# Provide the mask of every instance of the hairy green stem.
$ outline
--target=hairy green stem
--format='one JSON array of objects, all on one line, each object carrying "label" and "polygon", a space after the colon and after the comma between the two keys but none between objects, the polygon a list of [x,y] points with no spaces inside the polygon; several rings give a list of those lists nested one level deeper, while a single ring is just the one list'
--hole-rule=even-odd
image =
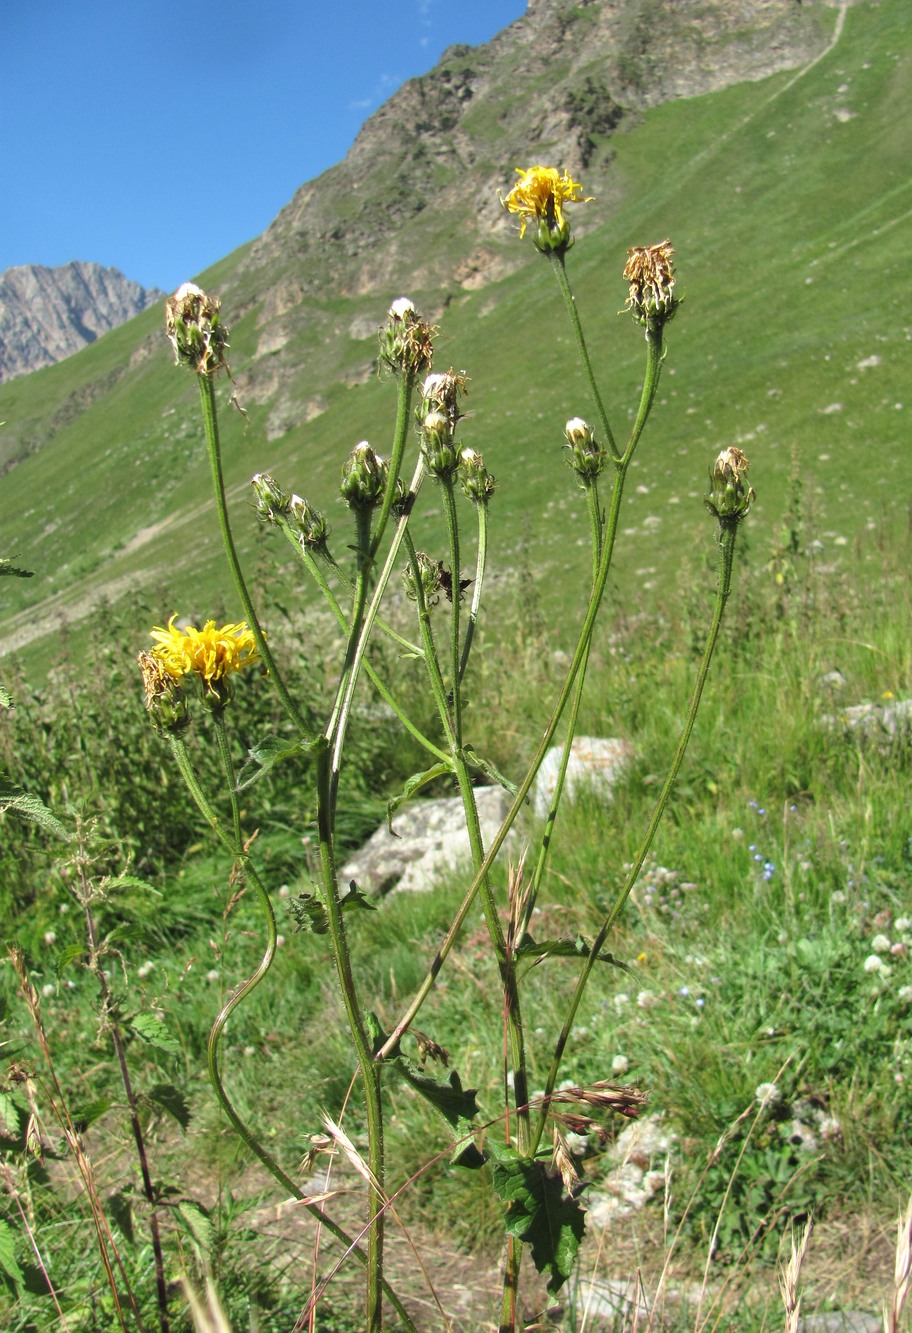
[{"label": "hairy green stem", "polygon": [[564,254],[552,251],[548,251],[548,258],[558,283],[572,326],[580,359],[596,408],[601,427],[613,458],[617,461],[621,456],[611,429],[595,377],[576,305],[576,301],[571,289],[565,265]]},{"label": "hairy green stem", "polygon": [[214,381],[212,376],[202,373],[197,376],[206,443],[215,497],[219,528],[236,589],[257,645],[258,652],[271,676],[282,703],[301,735],[307,739],[312,739],[312,734],[298,706],[290,694],[269,647],[247,587],[235,545],[228,515],[222,463]]},{"label": "hairy green stem", "polygon": [[719,576],[713,615],[700,665],[693,685],[685,721],[673,759],[643,838],[621,889],[594,940],[579,977],[556,1045],[545,1086],[542,1113],[534,1140],[537,1147],[545,1126],[547,1102],[556,1084],[562,1058],[585,988],[607,938],[628,898],[647,856],[677,778],[692,734],[729,594],[737,530],[736,521],[720,524]]},{"label": "hairy green stem", "polygon": [[[201,787],[182,740],[169,735],[171,749],[191,796],[212,830],[234,858],[242,864],[254,887],[264,912],[267,929],[267,946],[259,966],[236,990],[217,1016],[210,1033],[207,1052],[209,1073],[215,1093],[224,1113],[243,1142],[279,1184],[305,1205],[310,1213],[366,1268],[369,1258],[352,1237],[316,1204],[310,1203],[300,1188],[256,1137],[241,1117],[228,1096],[219,1068],[219,1045],[226,1023],[236,1008],[262,980],[271,965],[276,949],[276,923],[270,899],[250,857],[239,844],[234,844]],[[417,1333],[413,1322],[398,1296],[386,1280],[381,1279],[382,1290],[398,1314],[407,1333]]]},{"label": "hairy green stem", "polygon": [[476,504],[478,515],[478,539],[474,585],[459,668],[458,678],[461,683],[466,669],[476,628],[479,613],[487,559],[487,536],[488,524],[487,499],[480,499]]}]

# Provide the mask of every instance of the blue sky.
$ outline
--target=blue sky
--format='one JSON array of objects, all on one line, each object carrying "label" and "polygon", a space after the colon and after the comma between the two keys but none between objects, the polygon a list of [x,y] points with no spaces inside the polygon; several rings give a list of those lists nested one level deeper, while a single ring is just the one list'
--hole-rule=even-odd
[{"label": "blue sky", "polygon": [[145,285],[172,289],[263,230],[301,184],[343,158],[363,121],[409,77],[428,71],[451,43],[481,44],[525,12],[525,0],[402,0],[401,4],[343,0],[334,5],[303,0],[221,0],[218,4],[163,0],[10,0],[0,6],[0,269],[26,263],[57,265],[77,258],[114,266]]}]

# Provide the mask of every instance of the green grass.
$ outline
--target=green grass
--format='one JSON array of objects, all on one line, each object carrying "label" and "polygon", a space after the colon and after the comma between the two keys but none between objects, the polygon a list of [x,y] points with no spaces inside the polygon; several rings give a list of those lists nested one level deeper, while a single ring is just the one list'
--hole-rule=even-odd
[{"label": "green grass", "polygon": [[[616,1057],[675,1137],[670,1223],[682,1228],[674,1253],[678,1281],[697,1281],[714,1235],[713,1292],[723,1280],[776,1304],[773,1262],[790,1224],[814,1213],[824,1256],[805,1261],[805,1309],[874,1308],[886,1290],[890,1227],[909,1180],[912,1070],[912,812],[907,799],[910,753],[907,739],[881,750],[822,721],[845,703],[910,693],[912,625],[907,551],[884,548],[880,594],[797,559],[783,605],[752,534],[693,744],[652,856],[609,947],[631,972],[601,967],[582,1008],[561,1075],[582,1083],[611,1076]],[[106,681],[101,712],[98,687],[61,674],[90,730],[82,734],[88,755],[139,749],[156,797],[144,796],[148,828],[122,825],[113,858],[159,846],[144,870],[153,888],[127,887],[99,909],[100,926],[117,941],[111,964],[124,1013],[158,1012],[178,1044],[172,1054],[132,1040],[128,1053],[137,1087],[176,1086],[193,1114],[186,1132],[147,1104],[155,1170],[182,1201],[209,1209],[221,1286],[240,1326],[286,1329],[309,1262],[296,1232],[276,1248],[250,1211],[276,1195],[250,1168],[212,1100],[204,1070],[207,1025],[233,984],[256,964],[262,948],[259,914],[248,896],[230,904],[227,867],[198,828],[170,844],[154,827],[174,820],[181,799],[165,785],[165,756],[143,748],[130,678]],[[344,1099],[354,1067],[324,937],[295,934],[286,904],[310,885],[306,771],[286,771],[252,791],[245,822],[262,829],[257,847],[286,937],[272,975],[231,1020],[224,1073],[239,1109],[290,1168]],[[679,594],[658,614],[607,621],[596,650],[582,731],[634,737],[638,758],[628,780],[608,806],[584,795],[561,818],[534,932],[537,938],[592,933],[616,893],[675,743],[705,610],[690,596],[693,573],[684,568]],[[8,903],[9,929],[27,951],[60,1081],[75,1109],[119,1097],[115,1072],[98,1032],[94,980],[72,963],[58,970],[81,935],[78,914],[35,835],[6,817],[4,846],[27,880]],[[444,1124],[405,1084],[387,1083],[390,1180],[398,1184],[423,1167],[396,1204],[403,1220],[430,1250],[452,1252],[457,1284],[468,1265],[492,1273],[499,1251],[499,1210],[485,1176],[450,1165]],[[455,965],[448,968],[418,1021],[478,1095],[481,1120],[497,1120],[503,1035],[496,976],[478,920],[470,916]],[[550,645],[524,622],[505,620],[481,645],[472,741],[515,777],[548,707]],[[358,981],[382,1024],[391,1024],[420,979],[462,893],[459,881],[428,895],[393,896],[352,922]],[[33,1180],[41,1239],[51,1252],[65,1240],[54,1281],[73,1302],[71,1327],[92,1328],[79,1303],[100,1290],[95,1252],[72,1233],[78,1194],[64,1208],[57,1174]],[[69,798],[85,796],[113,831],[137,774],[108,760],[78,775],[63,751],[46,750],[36,701],[5,766],[37,745],[35,773],[69,772]],[[541,1085],[576,967],[553,958],[523,980],[533,1089]],[[358,761],[374,778],[342,799],[359,828],[410,769],[388,731],[366,731]],[[129,1187],[128,1140],[113,1109],[86,1137],[107,1189]],[[636,1260],[623,1233],[609,1276],[631,1276],[635,1262],[653,1282],[662,1256],[660,1197],[636,1219],[642,1238]],[[20,1067],[32,1068],[42,1106],[47,1082],[20,998],[7,985],[7,1032]],[[830,1231],[853,1225],[887,1237],[878,1252],[842,1261],[834,1280]],[[271,722],[255,679],[239,686],[235,726],[248,740]],[[592,1139],[581,1165],[595,1199],[605,1186],[613,1124],[605,1146]],[[140,1209],[134,1246],[120,1238],[139,1289],[152,1299]],[[174,1212],[165,1223],[170,1272],[185,1222]],[[37,1295],[23,1303],[19,1327],[47,1304]],[[779,1096],[760,1109],[755,1089],[772,1081]],[[846,683],[835,696],[823,680],[837,665]],[[599,1261],[592,1240],[583,1255],[582,1277]],[[344,1311],[355,1276],[333,1287]],[[351,1107],[344,1123],[360,1143],[359,1113]],[[205,772],[208,743],[202,734],[194,745]]]}]

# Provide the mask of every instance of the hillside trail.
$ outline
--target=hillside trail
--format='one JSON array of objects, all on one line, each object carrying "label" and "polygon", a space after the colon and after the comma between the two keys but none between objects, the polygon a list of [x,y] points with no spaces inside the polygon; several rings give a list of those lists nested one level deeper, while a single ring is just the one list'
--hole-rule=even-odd
[{"label": "hillside trail", "polygon": [[715,154],[745,128],[760,116],[769,107],[777,101],[834,51],[840,42],[844,28],[847,11],[852,0],[839,0],[837,16],[832,37],[827,46],[815,57],[797,70],[787,82],[773,92],[749,113],[733,123],[728,130],[714,139],[712,143],[689,159],[682,170],[681,175]]}]

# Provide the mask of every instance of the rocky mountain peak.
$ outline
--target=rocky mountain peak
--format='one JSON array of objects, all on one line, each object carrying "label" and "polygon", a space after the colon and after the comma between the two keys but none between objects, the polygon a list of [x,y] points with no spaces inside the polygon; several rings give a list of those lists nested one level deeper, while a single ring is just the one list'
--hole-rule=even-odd
[{"label": "rocky mountain peak", "polygon": [[0,383],[54,363],[76,352],[111,329],[128,320],[165,295],[156,289],[148,290],[125,277],[119,270],[88,262],[76,261],[52,268],[32,264],[10,268],[0,274]]}]

